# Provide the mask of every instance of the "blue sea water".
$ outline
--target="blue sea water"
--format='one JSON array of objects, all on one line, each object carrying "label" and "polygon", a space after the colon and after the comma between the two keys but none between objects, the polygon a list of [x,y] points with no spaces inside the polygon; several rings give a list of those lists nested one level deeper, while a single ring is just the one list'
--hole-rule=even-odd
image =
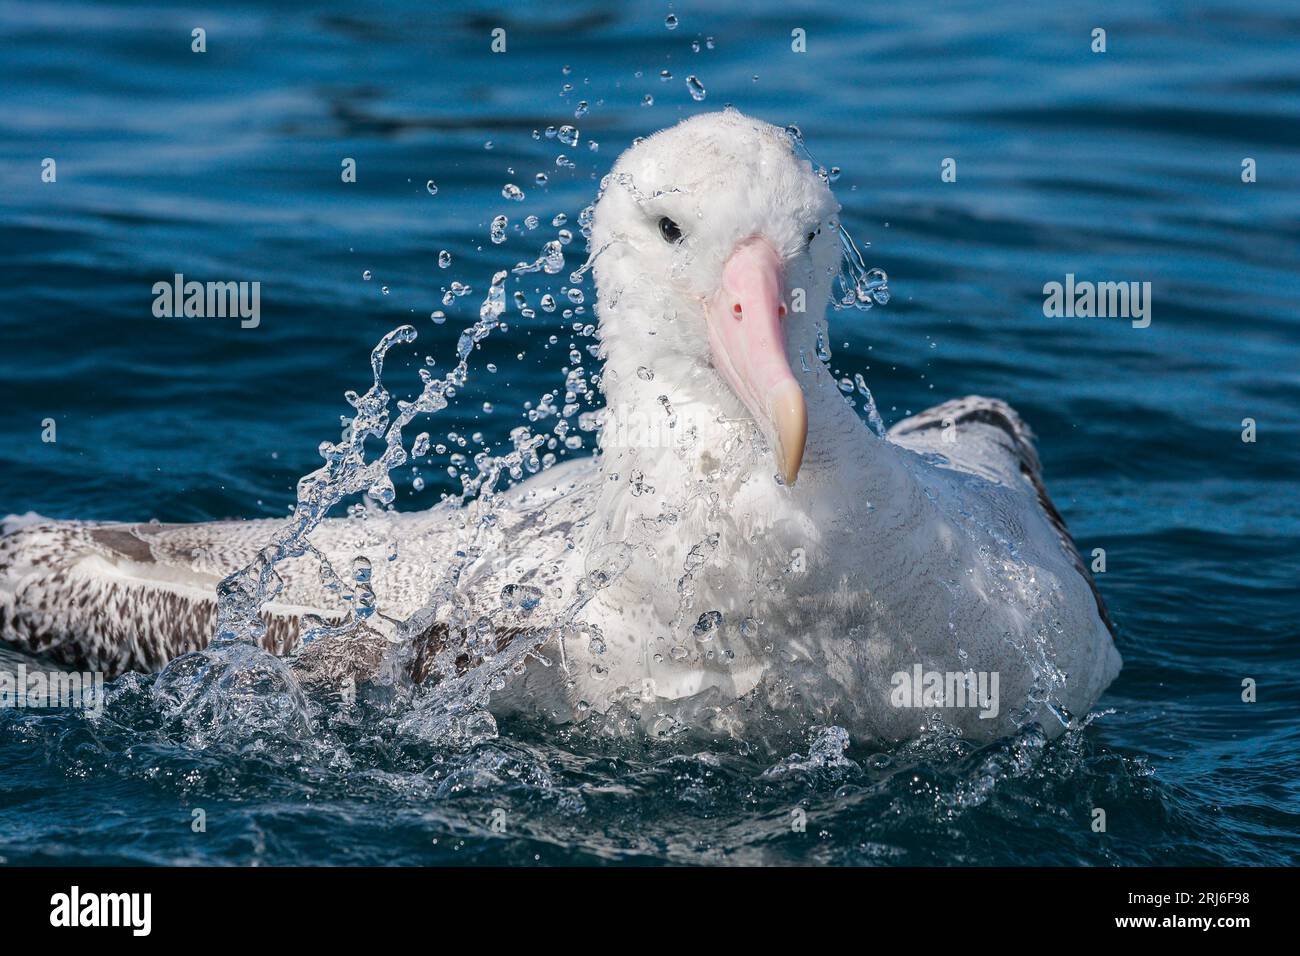
[{"label": "blue sea water", "polygon": [[[323,714],[319,740],[283,738],[205,746],[151,710],[147,676],[124,677],[100,721],[71,712],[0,711],[0,861],[7,863],[413,863],[1294,864],[1300,854],[1300,524],[1295,495],[1300,476],[1300,9],[1288,2],[911,3],[547,3],[232,5],[0,2],[0,377],[0,511],[95,519],[185,521],[284,515],[322,440],[336,436],[345,390],[368,385],[368,350],[395,325],[414,323],[420,342],[391,356],[387,383],[416,390],[426,354],[445,368],[494,271],[535,258],[558,212],[574,221],[621,150],[636,137],[727,102],[776,124],[797,124],[818,161],[836,167],[844,220],[894,290],[888,307],[832,316],[833,367],[864,373],[887,421],[972,391],[1006,398],[1036,429],[1048,485],[1084,552],[1106,550],[1100,585],[1117,623],[1125,668],[1085,728],[1049,745],[1033,734],[980,749],[952,740],[879,751],[809,729],[808,747],[787,756],[604,743],[519,725],[469,749],[392,736],[364,715]],[[505,438],[528,400],[561,383],[574,319],[558,312],[513,319],[476,357],[484,367],[436,427]],[[177,273],[196,279],[261,281],[261,321],[154,318],[152,285]],[[1152,322],[1043,316],[1043,286],[1066,277],[1152,283]],[[439,467],[424,468],[421,492],[402,471],[400,508],[424,508],[459,486]],[[512,220],[504,245],[487,239],[495,215]],[[568,124],[581,131],[576,147],[544,132]],[[190,52],[192,28],[206,29],[207,52]],[[57,160],[57,183],[41,182],[43,158]],[[442,306],[453,279],[474,291]],[[0,667],[36,662],[0,648]],[[357,182],[340,181],[343,158],[356,160]],[[956,159],[957,182],[940,181],[943,159]],[[506,29],[507,52],[490,51],[494,28]],[[793,29],[806,31],[807,52],[791,52]],[[57,443],[41,442],[44,419],[56,421]],[[507,182],[526,191],[522,204],[501,196]],[[1242,182],[1243,159],[1254,159],[1258,181]],[[1096,27],[1106,29],[1106,52],[1091,52]],[[1242,702],[1243,680],[1256,682],[1258,701]]]}]

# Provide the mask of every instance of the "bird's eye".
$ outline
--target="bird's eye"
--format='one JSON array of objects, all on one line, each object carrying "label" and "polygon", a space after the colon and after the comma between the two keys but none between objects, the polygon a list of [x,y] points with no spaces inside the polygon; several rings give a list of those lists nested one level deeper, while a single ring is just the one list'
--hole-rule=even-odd
[{"label": "bird's eye", "polygon": [[816,237],[820,234],[820,226],[817,229],[807,234],[806,239],[806,245],[810,247]]},{"label": "bird's eye", "polygon": [[682,234],[678,225],[668,217],[662,217],[658,224],[661,235],[666,242],[674,244],[682,240]]}]

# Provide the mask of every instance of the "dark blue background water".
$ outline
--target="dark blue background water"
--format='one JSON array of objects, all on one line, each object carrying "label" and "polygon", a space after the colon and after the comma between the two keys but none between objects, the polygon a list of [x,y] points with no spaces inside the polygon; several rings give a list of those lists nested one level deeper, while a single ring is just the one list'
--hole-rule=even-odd
[{"label": "dark blue background water", "polygon": [[[343,390],[367,385],[367,350],[392,326],[413,320],[421,341],[389,365],[398,387],[432,354],[442,368],[494,271],[535,257],[558,211],[573,219],[631,138],[727,102],[775,123],[798,123],[819,162],[839,166],[844,219],[896,293],[887,309],[834,317],[835,368],[864,372],[888,421],[951,396],[979,392],[1007,398],[1037,430],[1049,485],[1084,550],[1106,548],[1101,586],[1119,626],[1125,669],[1089,729],[1046,747],[1032,737],[968,753],[850,751],[853,763],[781,763],[729,751],[707,754],[602,747],[517,727],[466,754],[344,723],[332,728],[333,760],[290,740],[256,754],[194,746],[152,719],[142,692],[125,684],[107,719],[93,726],[74,714],[0,713],[0,859],[9,862],[214,862],[661,861],[961,863],[1294,863],[1298,855],[1300,482],[1300,279],[1300,10],[1292,3],[896,4],[674,3],[675,31],[661,3],[547,3],[318,5],[315,13],[271,3],[208,8],[100,3],[0,3],[0,315],[5,414],[0,417],[0,510],[82,518],[180,521],[283,514],[320,441],[336,434]],[[477,429],[502,440],[528,400],[559,384],[572,322],[555,313],[513,323],[481,353],[476,384],[437,429]],[[261,327],[241,330],[235,320],[153,318],[151,285],[178,271],[190,278],[262,282]],[[1153,283],[1153,322],[1043,318],[1041,288],[1065,276]],[[428,320],[452,278],[474,287],[440,327]],[[444,472],[426,468],[427,488],[401,505],[421,508],[452,487]],[[567,122],[582,130],[576,150],[532,132]],[[506,245],[487,242],[488,221],[503,212],[513,221]],[[207,29],[208,53],[189,52],[192,27]],[[491,54],[489,32],[506,28],[507,54]],[[508,810],[507,835],[490,832],[492,809]],[[1089,51],[1094,26],[1108,30],[1106,54]],[[40,161],[57,159],[58,183],[41,183]],[[940,182],[942,158],[958,160],[958,182]],[[357,159],[357,183],[340,182],[342,158]],[[192,808],[207,809],[208,833],[191,832]],[[1091,832],[1091,808],[1107,809],[1107,833]],[[507,181],[527,191],[522,206],[500,197]],[[1258,703],[1240,701],[1242,679],[1258,681]],[[58,443],[40,442],[43,418],[56,419]],[[1241,182],[1242,158],[1257,161],[1258,183]],[[807,31],[807,54],[789,50],[794,27]],[[793,807],[808,812],[807,833],[790,830]],[[687,94],[689,73],[708,90],[701,104]],[[1258,422],[1258,442],[1241,441],[1242,419]],[[524,235],[517,224],[531,212],[543,225]]]}]

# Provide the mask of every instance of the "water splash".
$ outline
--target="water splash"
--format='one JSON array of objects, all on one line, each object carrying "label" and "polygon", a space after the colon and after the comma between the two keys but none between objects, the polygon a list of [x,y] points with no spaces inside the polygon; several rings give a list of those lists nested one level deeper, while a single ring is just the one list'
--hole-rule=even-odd
[{"label": "water splash", "polygon": [[845,227],[839,221],[833,223],[838,235],[842,248],[841,269],[835,281],[835,293],[832,297],[832,304],[835,309],[854,308],[865,311],[877,304],[884,305],[891,300],[887,276],[883,269],[867,267],[860,251]]},{"label": "water splash", "polygon": [[[866,311],[877,305],[886,305],[890,299],[887,274],[881,268],[868,268],[857,244],[841,222],[835,220],[831,225],[836,229],[842,251],[840,269],[835,281],[831,304],[836,310],[855,309]],[[791,124],[784,129],[793,147],[804,156],[828,183],[838,178],[839,170],[835,166],[829,171],[818,163],[810,151],[798,126]]]},{"label": "water splash", "polygon": [[[303,732],[309,725],[308,709],[302,691],[285,661],[262,649],[268,628],[262,612],[284,587],[277,567],[289,558],[314,557],[330,590],[343,591],[340,577],[308,539],[337,505],[353,495],[366,494],[382,505],[391,505],[396,494],[390,473],[408,460],[402,431],[418,415],[439,412],[468,377],[468,360],[473,348],[499,326],[504,306],[505,271],[496,273],[476,321],[462,332],[457,347],[457,365],[438,379],[426,367],[419,371],[424,387],[414,401],[398,401],[395,418],[390,409],[391,396],[382,382],[385,358],[394,346],[413,343],[418,332],[407,324],[386,334],[371,352],[372,385],[362,396],[350,391],[346,397],[356,413],[345,422],[338,442],[323,442],[319,449],[324,465],[300,479],[293,513],[251,563],[224,578],[217,590],[217,624],[214,638],[205,650],[176,658],[159,674],[151,690],[163,713],[183,721],[200,742],[218,732],[228,736],[272,726]],[[342,624],[331,627],[318,619],[306,621],[305,645],[323,636],[363,636],[376,632],[376,608],[368,563],[361,559],[353,568],[354,587],[347,593],[352,611]],[[369,439],[382,442],[382,451],[368,458],[366,444]]]}]

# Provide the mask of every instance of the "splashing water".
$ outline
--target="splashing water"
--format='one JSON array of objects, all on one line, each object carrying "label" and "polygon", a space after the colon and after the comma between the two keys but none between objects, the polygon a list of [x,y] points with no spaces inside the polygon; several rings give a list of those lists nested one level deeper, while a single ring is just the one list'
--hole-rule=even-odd
[{"label": "splashing water", "polygon": [[836,280],[837,296],[833,297],[832,304],[836,309],[855,308],[866,311],[876,304],[886,305],[890,298],[887,274],[880,268],[867,268],[860,251],[845,227],[838,220],[834,225],[839,237],[843,253],[841,271]]},{"label": "splashing water", "polygon": [[[460,647],[487,647],[483,619],[446,621],[448,650],[421,663],[427,667],[421,687],[413,688],[409,675],[420,643],[440,607],[455,606],[459,575],[485,552],[502,479],[515,481],[554,465],[555,454],[538,455],[542,445],[560,440],[567,451],[583,447],[569,423],[596,394],[587,382],[580,352],[571,351],[562,408],[550,392],[526,406],[530,423],[552,422],[553,439],[524,427],[511,431],[512,451],[501,455],[475,455],[476,474],[462,467],[461,543],[436,572],[423,607],[403,622],[387,617],[377,605],[369,559],[354,557],[348,584],[309,538],[332,511],[350,497],[363,495],[383,508],[391,508],[397,494],[390,474],[409,460],[426,457],[432,444],[427,431],[416,437],[408,459],[402,432],[416,416],[441,412],[469,379],[471,353],[503,322],[508,272],[495,273],[476,322],[462,331],[456,347],[456,365],[441,379],[421,368],[422,390],[412,402],[398,401],[396,415],[382,375],[389,350],[415,342],[417,331],[404,325],[385,335],[371,353],[372,382],[364,395],[346,394],[355,414],[345,420],[339,441],[321,443],[322,467],[300,479],[293,514],[250,564],[227,577],[218,587],[218,625],[209,647],[174,660],[156,678],[150,692],[166,716],[178,721],[192,746],[244,741],[269,733],[302,740],[311,733],[311,710],[291,664],[263,649],[265,609],[284,588],[278,568],[285,561],[306,556],[316,562],[327,590],[342,598],[349,608],[342,622],[332,623],[310,614],[303,617],[300,650],[327,638],[341,646],[378,638],[390,646],[378,679],[408,702],[397,728],[402,732],[441,744],[469,743],[496,736],[496,723],[486,708],[492,695],[530,659],[552,664],[536,651],[553,639],[562,653],[575,617],[592,595],[620,574],[617,561],[592,573],[550,619],[466,668],[459,663]],[[521,262],[510,271],[517,277],[535,273],[558,276],[565,267],[564,245],[572,239],[562,213],[551,220],[558,231],[533,262]],[[503,610],[528,618],[540,602],[540,594],[525,585],[513,585],[501,592]],[[581,284],[600,250],[569,276],[563,316],[575,318],[585,310]],[[495,245],[507,241],[508,218],[501,214],[493,220],[490,238]],[[469,285],[452,281],[443,296],[447,306],[469,293]],[[535,315],[522,289],[512,298],[524,318]],[[592,205],[577,216],[582,235],[590,237]],[[543,312],[557,312],[556,298],[547,292],[540,301]],[[577,322],[574,336],[594,336],[594,324]],[[578,131],[565,126],[561,139],[576,143]],[[367,441],[381,445],[378,454],[367,455]],[[504,198],[522,199],[508,183]],[[446,322],[446,314],[434,311],[434,324]],[[443,252],[438,265],[450,266],[450,256]],[[389,561],[399,557],[390,545]]]},{"label": "splashing water", "polygon": [[[226,735],[264,726],[269,719],[295,730],[305,729],[307,709],[302,693],[284,661],[261,648],[267,629],[261,613],[284,586],[276,567],[286,560],[309,555],[320,563],[322,577],[340,591],[342,582],[326,558],[309,543],[309,537],[340,501],[364,492],[383,505],[391,505],[396,495],[390,473],[408,460],[402,431],[417,415],[439,412],[468,377],[468,361],[474,347],[498,327],[505,304],[504,292],[505,272],[497,272],[481,307],[478,320],[462,332],[457,347],[457,365],[442,378],[435,378],[427,368],[419,371],[424,386],[414,402],[398,401],[396,418],[391,416],[390,396],[382,381],[385,357],[395,345],[413,343],[418,335],[412,326],[402,326],[386,334],[371,353],[372,384],[365,394],[347,393],[356,414],[345,422],[339,442],[323,442],[319,450],[325,465],[300,479],[293,514],[250,564],[229,575],[218,587],[216,634],[206,650],[175,659],[159,674],[152,691],[166,714],[185,718],[191,727],[221,727]],[[305,620],[304,646],[323,636],[355,636],[373,631],[375,605],[368,562],[360,557],[354,564],[351,616],[341,625],[329,628],[317,620]],[[371,438],[382,441],[382,452],[368,459],[365,444]],[[518,448],[495,466],[517,464],[524,451]]]},{"label": "splashing water", "polygon": [[[837,310],[852,308],[867,311],[877,304],[886,305],[890,298],[887,276],[883,269],[867,267],[858,246],[840,221],[832,223],[839,237],[842,255],[840,272],[836,279],[832,305]],[[822,178],[828,182],[838,178],[839,170],[835,166],[829,172],[814,159],[798,126],[791,124],[786,127],[785,132],[792,144],[818,171]]]},{"label": "splashing water", "polygon": [[[552,663],[537,651],[552,640],[564,665],[564,645],[585,602],[620,573],[618,561],[598,573],[599,585],[581,584],[563,607],[502,648],[478,654],[466,668],[459,649],[491,646],[495,625],[485,617],[472,620],[457,610],[447,622],[446,648],[425,663],[427,679],[416,689],[408,679],[421,638],[435,624],[437,608],[457,607],[456,582],[485,551],[503,478],[507,484],[555,464],[554,454],[538,455],[543,443],[559,441],[567,451],[583,447],[569,422],[578,415],[580,430],[598,427],[577,413],[596,393],[586,382],[581,351],[570,349],[562,406],[551,392],[527,407],[530,424],[553,419],[551,440],[524,427],[511,432],[512,451],[503,455],[476,454],[473,472],[457,452],[451,469],[462,481],[461,543],[436,572],[423,608],[404,620],[389,618],[377,604],[369,559],[354,557],[347,583],[308,539],[333,510],[351,496],[364,495],[385,509],[394,503],[393,470],[431,451],[427,432],[416,438],[410,457],[403,446],[403,431],[417,415],[438,413],[467,382],[472,350],[503,323],[507,272],[496,272],[474,323],[461,332],[453,369],[440,378],[421,368],[422,390],[412,402],[398,401],[395,416],[383,377],[385,359],[392,348],[412,344],[418,335],[411,325],[392,330],[371,351],[372,382],[365,393],[346,395],[355,413],[345,421],[339,441],[321,444],[322,467],[300,479],[292,516],[250,564],[224,579],[218,590],[218,627],[208,649],[176,660],[159,674],[152,691],[169,715],[188,720],[195,740],[208,740],[214,725],[230,736],[272,726],[299,735],[310,725],[310,711],[290,665],[261,648],[268,629],[262,615],[284,586],[277,569],[284,561],[305,556],[315,561],[328,590],[344,599],[348,612],[335,624],[310,615],[303,619],[302,648],[325,638],[340,642],[378,640],[388,644],[381,680],[409,704],[399,723],[404,732],[440,742],[473,741],[496,735],[495,721],[487,710],[491,695],[531,660]],[[865,310],[888,301],[887,280],[881,270],[868,270],[854,241],[837,222],[843,256],[833,307]],[[715,610],[694,611],[697,620],[688,622],[695,595],[694,578],[717,543],[713,533],[697,546],[682,573],[675,631],[696,644],[709,644],[724,628],[723,614]],[[536,258],[513,266],[512,276],[558,275],[565,269],[566,215],[551,218],[558,236],[545,242]],[[503,611],[532,616],[542,598],[523,585],[510,585],[500,594]],[[591,250],[585,262],[571,273],[562,297],[580,312],[585,298],[579,286],[606,247]],[[504,214],[492,219],[489,237],[494,246],[507,242],[510,222]],[[599,190],[616,185],[645,200],[629,176],[604,176]],[[571,146],[579,141],[577,128],[546,129],[546,136]],[[590,240],[594,202],[578,213],[580,234]],[[859,375],[873,430],[883,436],[883,424]],[[467,284],[451,282],[443,299],[448,306],[471,291]],[[522,289],[511,296],[522,317],[537,315]],[[506,182],[502,197],[523,202],[523,190]],[[539,299],[543,313],[558,309],[549,291]],[[574,333],[590,337],[595,326],[575,321]],[[666,396],[660,399],[670,427],[676,419]],[[530,231],[541,224],[537,216],[526,216],[522,227]],[[830,352],[819,339],[817,358],[827,362]],[[367,457],[366,442],[378,443],[379,453]],[[438,265],[450,266],[450,256],[443,252]]]}]

